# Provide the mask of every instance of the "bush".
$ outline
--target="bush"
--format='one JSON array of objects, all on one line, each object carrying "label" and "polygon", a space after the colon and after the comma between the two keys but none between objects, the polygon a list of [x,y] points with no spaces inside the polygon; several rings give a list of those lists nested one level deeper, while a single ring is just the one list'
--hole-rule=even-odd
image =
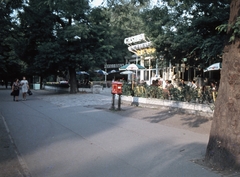
[{"label": "bush", "polygon": [[188,102],[192,101],[196,101],[196,100],[198,96],[198,90],[196,89],[194,89],[189,86],[186,86],[182,88],[181,91],[180,96],[181,94],[181,98],[185,99],[180,101],[188,101]]},{"label": "bush", "polygon": [[133,96],[134,96],[131,86],[132,85],[126,84],[128,83],[123,83],[122,90],[122,94],[128,96],[132,95]]},{"label": "bush", "polygon": [[194,89],[188,86],[186,86],[182,88],[173,88],[168,91],[157,86],[140,85],[136,86],[132,91],[131,85],[124,83],[122,89],[123,95],[130,96],[130,95],[138,97],[148,98],[167,99],[178,101],[196,102],[203,103],[207,102],[208,103],[213,102],[212,99],[211,90],[209,89],[202,90],[198,89]]},{"label": "bush", "polygon": [[184,96],[182,92],[180,92],[182,91],[177,88],[173,88],[171,89],[170,90],[170,96],[172,100],[180,101],[184,101]]},{"label": "bush", "polygon": [[164,98],[163,91],[162,89],[156,86],[147,86],[146,89],[147,93],[146,94],[147,98],[160,98],[158,99],[163,98]]},{"label": "bush", "polygon": [[147,91],[146,92],[146,87],[141,85],[140,86],[136,86],[134,89],[134,95],[138,97],[144,97],[145,99],[146,95]]}]

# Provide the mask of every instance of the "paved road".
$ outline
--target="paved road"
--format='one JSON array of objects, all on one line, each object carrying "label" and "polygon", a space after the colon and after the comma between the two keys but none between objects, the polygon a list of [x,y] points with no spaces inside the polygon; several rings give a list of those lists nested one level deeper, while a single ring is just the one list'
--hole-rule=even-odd
[{"label": "paved road", "polygon": [[59,94],[43,91],[33,91],[34,95],[28,97],[26,101],[13,102],[9,94],[9,90],[0,90],[0,112],[4,118],[20,154],[32,177],[141,177],[200,177],[204,176],[209,177],[217,177],[221,175],[210,171],[197,164],[193,163],[194,160],[202,158],[205,151],[209,135],[196,133],[186,130],[152,123],[138,119],[120,115],[108,110],[111,105],[111,96],[106,89],[104,94]]}]

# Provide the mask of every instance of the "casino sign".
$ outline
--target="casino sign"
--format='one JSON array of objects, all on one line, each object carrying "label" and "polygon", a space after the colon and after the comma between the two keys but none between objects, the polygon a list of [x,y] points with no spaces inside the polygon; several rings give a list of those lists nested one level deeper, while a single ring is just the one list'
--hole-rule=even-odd
[{"label": "casino sign", "polygon": [[135,36],[129,37],[124,39],[124,43],[128,45],[128,47],[129,45],[128,50],[131,52],[137,55],[137,56],[141,56],[145,54],[151,54],[155,53],[156,50],[155,49],[152,44],[152,42],[147,41],[145,37],[145,34],[140,34]]}]

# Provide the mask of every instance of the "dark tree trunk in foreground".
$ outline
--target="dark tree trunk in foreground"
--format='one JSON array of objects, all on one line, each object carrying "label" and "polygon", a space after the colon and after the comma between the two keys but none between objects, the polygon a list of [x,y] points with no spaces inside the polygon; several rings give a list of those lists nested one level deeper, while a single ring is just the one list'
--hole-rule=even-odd
[{"label": "dark tree trunk in foreground", "polygon": [[[240,40],[238,36],[234,42],[226,45],[224,49],[222,68],[221,75],[220,85],[217,98],[216,103],[209,141],[206,152],[205,160],[214,166],[223,169],[240,169]],[[240,0],[231,0],[229,24],[233,24],[239,16],[240,12]],[[228,32],[230,36],[232,36],[232,32],[230,28]]]},{"label": "dark tree trunk in foreground", "polygon": [[75,68],[69,67],[70,82],[70,93],[77,93],[77,88],[76,73]]}]

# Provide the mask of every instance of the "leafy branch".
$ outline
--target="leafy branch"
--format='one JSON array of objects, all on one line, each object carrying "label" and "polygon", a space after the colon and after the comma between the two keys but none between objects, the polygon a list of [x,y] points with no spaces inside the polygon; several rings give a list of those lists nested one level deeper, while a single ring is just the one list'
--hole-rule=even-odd
[{"label": "leafy branch", "polygon": [[217,30],[220,32],[225,32],[225,33],[229,31],[233,32],[232,33],[232,35],[230,37],[229,42],[234,42],[236,38],[236,37],[240,37],[240,17],[238,17],[234,24],[223,24],[216,27],[216,31]]}]

